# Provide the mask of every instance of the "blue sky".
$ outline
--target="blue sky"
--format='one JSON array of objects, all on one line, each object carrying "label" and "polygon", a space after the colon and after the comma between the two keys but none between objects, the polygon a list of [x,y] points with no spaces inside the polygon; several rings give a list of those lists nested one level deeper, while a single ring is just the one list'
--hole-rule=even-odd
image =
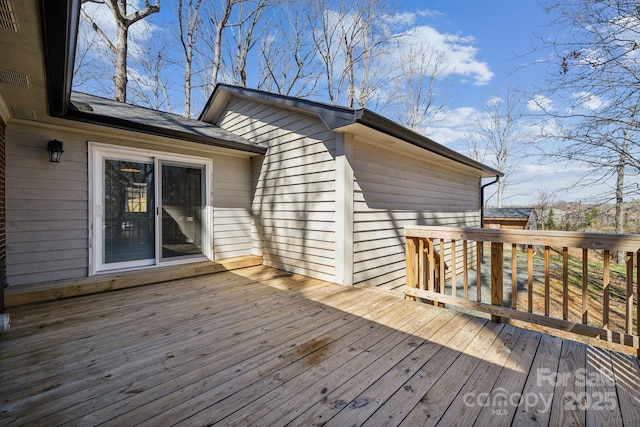
[{"label": "blue sky", "polygon": [[[428,26],[443,37],[445,44],[456,40],[467,48],[451,67],[468,73],[453,73],[446,78],[447,92],[444,101],[446,109],[441,120],[431,126],[427,134],[439,142],[462,152],[467,150],[466,140],[473,131],[471,124],[473,118],[484,109],[489,100],[505,96],[510,85],[526,91],[531,96],[537,94],[533,88],[543,84],[546,77],[546,70],[530,65],[538,59],[536,48],[540,47],[541,41],[553,29],[548,25],[549,17],[536,0],[494,0],[490,2],[445,0],[437,0],[429,2],[407,1],[403,7],[417,15],[416,25]],[[504,204],[522,205],[533,204],[541,191],[553,192],[569,185],[579,172],[573,166],[543,165],[533,154],[534,148],[510,178],[512,184],[506,188]],[[589,194],[574,194],[576,200],[587,198]],[[444,44],[443,49],[447,52],[451,47]],[[523,137],[528,138],[523,129]]]},{"label": "blue sky", "polygon": [[493,91],[512,83],[526,83],[539,79],[539,71],[525,66],[534,59],[532,52],[540,43],[538,37],[549,31],[548,17],[536,0],[497,0],[487,1],[435,0],[427,3],[419,1],[407,2],[406,6],[418,11],[427,6],[430,13],[420,19],[422,24],[431,26],[441,33],[457,35],[473,39],[469,44],[478,50],[473,60],[485,63],[494,76],[484,85],[478,85],[468,79],[459,79],[456,90],[448,100],[451,107],[472,106],[485,101],[488,97],[493,96]]},{"label": "blue sky", "polygon": [[[466,69],[468,73],[453,73],[445,78],[449,87],[445,100],[445,110],[440,120],[425,132],[436,141],[467,154],[467,138],[473,131],[471,123],[492,99],[504,97],[510,85],[526,92],[523,109],[526,115],[533,115],[538,112],[528,100],[535,96],[538,101],[555,108],[561,108],[561,100],[546,98],[537,88],[544,87],[549,75],[543,64],[549,52],[543,48],[543,40],[562,37],[568,33],[550,25],[551,18],[537,0],[496,0],[488,1],[434,0],[429,2],[407,1],[404,5],[405,10],[415,13],[417,26],[428,26],[440,35],[434,38],[447,41],[456,40],[468,48],[464,51],[467,56],[458,58],[452,66],[461,70]],[[557,201],[591,201],[594,195],[612,194],[613,181],[584,188],[571,188],[572,184],[585,174],[586,167],[576,163],[549,163],[537,156],[541,148],[532,144],[509,179],[510,183],[505,190],[504,205],[531,205],[536,203],[541,192],[552,193]],[[524,140],[533,139],[538,132],[535,117],[523,118],[519,135]],[[489,198],[489,205],[495,204],[495,198]],[[445,51],[451,47],[444,45]],[[490,160],[485,159],[485,163],[490,164]],[[562,144],[558,141],[552,144]]]}]

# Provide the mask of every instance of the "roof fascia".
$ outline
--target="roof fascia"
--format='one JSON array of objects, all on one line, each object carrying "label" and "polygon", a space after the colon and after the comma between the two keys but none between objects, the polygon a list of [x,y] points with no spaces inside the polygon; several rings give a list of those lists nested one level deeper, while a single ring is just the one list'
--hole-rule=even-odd
[{"label": "roof fascia", "polygon": [[65,115],[69,106],[72,83],[73,69],[80,13],[81,0],[41,0],[41,16],[43,32],[43,41],[49,115],[55,117],[61,117]]},{"label": "roof fascia", "polygon": [[503,177],[504,173],[483,164],[465,156],[413,131],[390,120],[385,117],[366,109],[364,110],[358,110],[360,113],[356,121],[361,124],[405,141],[411,144],[478,170],[485,172],[487,177],[498,176]]},{"label": "roof fascia", "polygon": [[315,114],[321,118],[328,128],[332,130],[349,124],[353,124],[359,115],[360,110],[356,110],[283,95],[246,88],[224,84],[217,84],[212,94],[199,117],[199,119],[211,123],[216,123],[230,99],[234,96],[237,96],[283,106],[297,110]]}]

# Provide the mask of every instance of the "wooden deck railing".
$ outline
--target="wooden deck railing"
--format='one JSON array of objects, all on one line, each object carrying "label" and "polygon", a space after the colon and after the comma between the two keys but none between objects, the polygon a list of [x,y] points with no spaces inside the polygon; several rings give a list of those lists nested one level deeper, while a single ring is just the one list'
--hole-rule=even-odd
[{"label": "wooden deck railing", "polygon": [[[430,301],[489,313],[494,321],[517,320],[559,329],[633,347],[640,353],[640,311],[637,304],[640,299],[640,267],[640,235],[518,230],[508,230],[417,226],[406,228],[407,280],[405,295],[411,299],[422,298]],[[616,269],[610,258],[618,252],[625,253],[625,264]],[[481,259],[485,247],[490,250],[490,271],[486,265],[484,274]]]}]

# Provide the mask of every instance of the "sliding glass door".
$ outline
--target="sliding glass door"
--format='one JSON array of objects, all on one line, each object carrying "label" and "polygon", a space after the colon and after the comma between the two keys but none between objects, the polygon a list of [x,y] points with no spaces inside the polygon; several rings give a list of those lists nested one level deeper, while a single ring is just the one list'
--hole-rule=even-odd
[{"label": "sliding glass door", "polygon": [[155,184],[154,163],[150,161],[132,161],[104,158],[103,163],[104,172],[103,179],[103,214],[101,224],[103,231],[103,263],[124,268],[139,265],[148,265],[153,263],[155,259]]},{"label": "sliding glass door", "polygon": [[121,151],[116,148],[94,144],[93,149],[92,191],[94,224],[93,231],[93,273],[134,268],[172,262],[177,263],[210,256],[211,242],[207,218],[209,161],[202,159],[172,155],[170,159],[161,153],[137,155],[134,150]]},{"label": "sliding glass door", "polygon": [[161,260],[184,258],[203,255],[203,233],[202,220],[205,203],[204,198],[203,167],[180,165],[162,162],[161,167],[162,182],[161,205],[162,212],[161,223]]}]

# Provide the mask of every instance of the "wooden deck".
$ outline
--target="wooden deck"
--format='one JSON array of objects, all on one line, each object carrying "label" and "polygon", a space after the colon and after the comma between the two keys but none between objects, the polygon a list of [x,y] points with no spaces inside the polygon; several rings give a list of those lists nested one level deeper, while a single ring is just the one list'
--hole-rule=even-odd
[{"label": "wooden deck", "polygon": [[637,358],[506,325],[498,324],[453,311],[408,301],[372,289],[346,288],[260,266],[106,293],[11,308],[12,330],[0,338],[0,425],[206,425],[400,425],[415,426],[438,425],[535,425],[640,426],[640,366]]}]

